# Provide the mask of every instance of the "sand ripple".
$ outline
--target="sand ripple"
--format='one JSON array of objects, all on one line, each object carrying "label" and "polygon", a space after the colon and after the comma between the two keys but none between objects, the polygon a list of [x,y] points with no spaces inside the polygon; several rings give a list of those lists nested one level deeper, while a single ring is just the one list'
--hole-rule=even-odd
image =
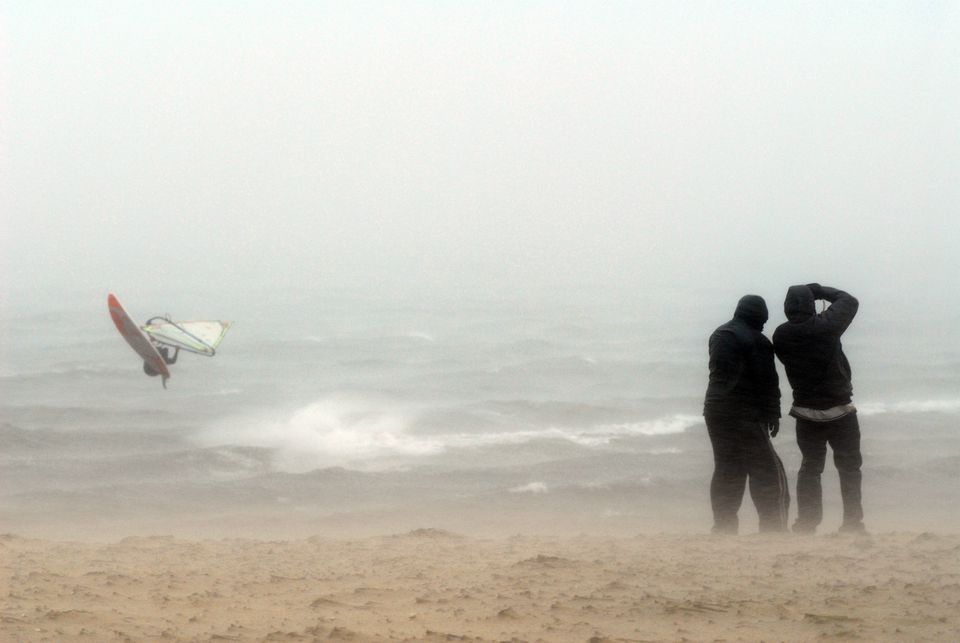
[{"label": "sand ripple", "polygon": [[525,536],[486,541],[426,528],[397,536],[347,540],[316,537],[293,541],[225,540],[188,541],[170,537],[137,537],[106,544],[44,541],[7,536],[0,540],[4,593],[0,615],[0,640],[21,641],[524,641],[794,640],[829,639],[940,641],[960,639],[960,535],[890,533],[872,537],[824,536],[813,538],[754,536],[731,538],[690,535],[639,536],[635,538],[583,537],[556,539]]}]

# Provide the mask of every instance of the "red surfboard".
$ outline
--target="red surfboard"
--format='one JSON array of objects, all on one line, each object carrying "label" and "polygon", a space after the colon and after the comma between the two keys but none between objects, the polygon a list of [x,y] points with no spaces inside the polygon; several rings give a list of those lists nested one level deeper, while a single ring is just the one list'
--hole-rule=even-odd
[{"label": "red surfboard", "polygon": [[113,294],[108,294],[108,301],[109,312],[114,324],[120,333],[135,352],[155,371],[163,376],[163,384],[171,376],[166,364],[156,348],[126,312]]}]

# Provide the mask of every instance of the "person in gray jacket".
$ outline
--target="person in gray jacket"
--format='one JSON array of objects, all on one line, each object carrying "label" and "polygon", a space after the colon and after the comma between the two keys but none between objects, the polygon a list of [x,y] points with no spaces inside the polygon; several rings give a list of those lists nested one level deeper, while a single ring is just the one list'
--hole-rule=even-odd
[{"label": "person in gray jacket", "polygon": [[[861,492],[862,479],[859,423],[852,399],[852,380],[850,364],[842,349],[841,338],[858,312],[858,300],[843,290],[812,283],[789,287],[783,307],[788,321],[777,328],[773,335],[773,344],[777,356],[783,364],[793,392],[793,405],[789,414],[796,419],[796,436],[803,457],[797,481],[798,516],[792,530],[799,533],[814,533],[822,520],[822,500],[821,475],[824,469],[827,444],[831,447],[839,475],[843,505],[843,519],[841,531],[864,532]],[[825,300],[831,304],[825,311],[817,314],[815,300]]]}]

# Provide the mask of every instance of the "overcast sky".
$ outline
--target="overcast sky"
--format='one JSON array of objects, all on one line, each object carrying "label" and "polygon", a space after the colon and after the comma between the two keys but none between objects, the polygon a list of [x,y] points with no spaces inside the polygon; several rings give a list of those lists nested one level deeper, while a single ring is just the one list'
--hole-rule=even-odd
[{"label": "overcast sky", "polygon": [[37,287],[49,293],[82,289],[129,292],[147,284],[208,283],[234,292],[246,286],[377,288],[410,287],[413,293],[470,288],[516,294],[546,287],[602,288],[625,292],[663,286],[700,292],[782,291],[788,284],[816,279],[847,288],[932,297],[960,293],[960,2],[580,2],[0,2],[2,273],[9,299]]}]

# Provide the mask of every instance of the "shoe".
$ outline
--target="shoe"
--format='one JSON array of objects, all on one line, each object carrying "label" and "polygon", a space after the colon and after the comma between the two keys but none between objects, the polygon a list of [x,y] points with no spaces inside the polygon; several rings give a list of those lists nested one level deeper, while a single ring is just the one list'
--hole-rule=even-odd
[{"label": "shoe", "polygon": [[868,533],[862,521],[859,521],[855,523],[843,523],[839,529],[839,533],[864,534],[864,535]]},{"label": "shoe", "polygon": [[711,535],[730,535],[734,536],[738,535],[738,526],[722,525],[714,525],[711,530]]}]

